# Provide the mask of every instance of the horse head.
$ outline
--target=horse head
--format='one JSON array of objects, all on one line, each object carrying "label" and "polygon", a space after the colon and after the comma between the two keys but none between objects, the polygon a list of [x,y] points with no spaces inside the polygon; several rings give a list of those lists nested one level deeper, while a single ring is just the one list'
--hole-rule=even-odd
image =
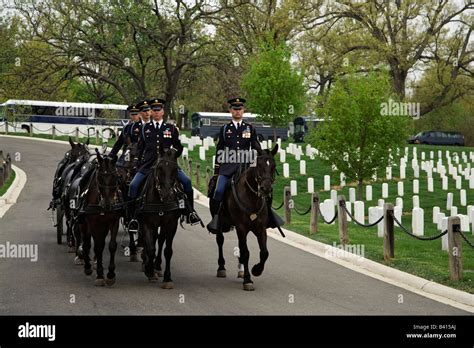
[{"label": "horse head", "polygon": [[154,170],[155,187],[159,194],[162,201],[168,201],[174,199],[175,191],[175,185],[177,178],[178,167],[177,158],[177,151],[174,149],[167,149],[163,151],[160,147],[160,152]]},{"label": "horse head", "polygon": [[276,144],[272,150],[263,150],[259,151],[256,159],[255,170],[255,179],[257,183],[258,187],[258,192],[259,196],[266,197],[271,197],[273,189],[272,186],[275,180],[276,166],[275,160],[275,156],[278,151],[278,144]]},{"label": "horse head", "polygon": [[76,144],[73,142],[71,137],[69,137],[69,142],[71,146],[71,150],[69,151],[67,156],[68,158],[68,162],[70,163],[74,162],[80,157],[85,155],[89,153],[88,144],[89,146],[89,140],[88,138],[84,144],[78,143]]},{"label": "horse head", "polygon": [[105,211],[110,211],[113,205],[117,199],[117,194],[119,186],[119,182],[118,175],[116,167],[116,158],[111,159],[107,157],[103,157],[96,148],[97,159],[98,167],[97,165],[96,180],[99,192],[101,198],[100,203],[102,207]]}]

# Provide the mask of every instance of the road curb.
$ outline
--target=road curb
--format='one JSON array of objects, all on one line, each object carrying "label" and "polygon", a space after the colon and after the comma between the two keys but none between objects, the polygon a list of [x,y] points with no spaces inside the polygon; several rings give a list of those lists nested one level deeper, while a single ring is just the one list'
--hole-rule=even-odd
[{"label": "road curb", "polygon": [[[330,261],[357,272],[402,288],[437,301],[469,312],[474,313],[474,295],[416,276],[351,253],[341,253],[342,250],[333,246],[316,241],[298,233],[283,228],[286,238],[282,237],[277,229],[267,229],[268,236],[274,239]],[[194,189],[194,196],[198,203],[209,208],[208,198],[198,190]]]},{"label": "road curb", "polygon": [[2,218],[5,214],[16,202],[27,181],[27,176],[25,172],[18,167],[12,164],[12,168],[15,173],[15,178],[11,185],[4,195],[0,197],[0,218]]}]

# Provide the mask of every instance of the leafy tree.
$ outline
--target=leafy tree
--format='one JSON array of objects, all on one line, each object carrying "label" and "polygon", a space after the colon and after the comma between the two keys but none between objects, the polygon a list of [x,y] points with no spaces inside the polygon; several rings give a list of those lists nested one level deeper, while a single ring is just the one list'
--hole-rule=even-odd
[{"label": "leafy tree", "polygon": [[[247,104],[250,110],[259,115],[259,119],[269,124],[273,127],[286,126],[288,122],[303,110],[305,101],[305,87],[303,84],[303,75],[291,66],[290,60],[291,52],[284,43],[276,44],[268,41],[261,44],[260,51],[256,57],[251,58],[249,68],[242,78],[241,87],[245,91],[248,98]],[[274,138],[276,138],[276,130],[274,130]]]},{"label": "leafy tree", "polygon": [[348,179],[357,181],[358,187],[357,196],[361,199],[364,180],[370,180],[374,174],[395,162],[398,158],[396,149],[405,145],[409,132],[410,117],[393,115],[387,116],[381,114],[383,103],[388,103],[390,99],[396,100],[396,95],[393,91],[387,74],[372,72],[364,75],[352,73],[339,78],[330,92],[326,103],[320,111],[326,120],[310,133],[310,141],[321,153],[324,160],[336,166],[338,171],[343,172]]}]

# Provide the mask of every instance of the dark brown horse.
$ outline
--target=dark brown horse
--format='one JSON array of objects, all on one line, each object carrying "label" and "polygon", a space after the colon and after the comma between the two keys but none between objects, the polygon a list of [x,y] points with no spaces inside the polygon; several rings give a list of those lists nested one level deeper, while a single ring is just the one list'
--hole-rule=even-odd
[{"label": "dark brown horse", "polygon": [[[178,167],[176,154],[177,152],[173,149],[162,151],[153,168],[153,170],[148,176],[143,188],[142,194],[139,198],[138,219],[145,247],[142,257],[144,261],[144,272],[150,281],[157,281],[162,274],[161,261],[161,253],[165,244],[164,255],[166,260],[166,264],[162,288],[167,289],[171,289],[174,287],[170,272],[171,260],[173,252],[172,247],[173,240],[176,232],[181,211],[184,207],[184,196],[177,183],[177,175]],[[156,254],[156,243],[157,239],[159,246],[158,256]],[[158,227],[160,230],[158,235]]]},{"label": "dark brown horse", "polygon": [[[231,181],[231,188],[226,190],[223,202],[223,208],[220,214],[222,225],[228,225],[235,226],[239,243],[239,266],[243,266],[243,272],[239,271],[238,277],[243,278],[243,286],[244,290],[254,290],[253,282],[250,275],[248,263],[250,254],[247,245],[247,235],[251,230],[257,238],[260,250],[260,262],[254,265],[252,269],[252,275],[259,276],[263,273],[265,263],[269,255],[267,247],[267,234],[266,230],[268,221],[268,211],[267,202],[272,194],[272,186],[275,178],[276,166],[274,157],[278,150],[278,145],[275,145],[272,151],[266,150],[260,152],[257,157],[255,166],[251,166],[243,172],[237,182]],[[217,277],[226,277],[225,260],[223,256],[223,251],[224,237],[223,233],[218,233],[216,236],[219,252]]]},{"label": "dark brown horse", "polygon": [[[92,274],[92,268],[89,254],[91,246],[91,236],[94,241],[94,251],[97,261],[97,276],[95,281],[95,285],[102,286],[106,284],[110,286],[115,283],[115,255],[117,248],[117,237],[120,218],[122,214],[122,194],[120,191],[119,179],[116,167],[116,159],[103,158],[100,153],[96,150],[97,156],[97,166],[90,176],[89,181],[81,183],[81,191],[84,196],[85,202],[83,207],[84,221],[80,226],[83,238],[84,271],[86,275]],[[111,233],[109,245],[110,259],[107,277],[104,281],[103,264],[103,251],[105,247],[106,238],[109,232]]]},{"label": "dark brown horse", "polygon": [[[121,179],[122,190],[123,194],[123,200],[128,201],[129,199],[127,194],[130,183],[136,173],[136,168],[134,164],[134,159],[137,155],[138,151],[138,143],[131,143],[130,137],[126,136],[126,142],[127,146],[123,154],[117,163],[117,168],[118,174]],[[128,231],[129,237],[129,252],[131,262],[138,262],[137,251],[136,238],[135,233]],[[128,230],[128,224],[130,220],[130,216],[126,213],[123,219],[123,225],[125,230]]]}]

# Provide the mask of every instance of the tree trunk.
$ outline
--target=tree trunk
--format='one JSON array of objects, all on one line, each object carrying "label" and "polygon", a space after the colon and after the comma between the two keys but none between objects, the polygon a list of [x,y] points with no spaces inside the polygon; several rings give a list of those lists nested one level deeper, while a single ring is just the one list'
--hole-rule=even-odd
[{"label": "tree trunk", "polygon": [[363,189],[363,179],[359,179],[358,181],[357,192],[357,200],[363,200],[363,195],[362,197]]},{"label": "tree trunk", "polygon": [[406,85],[407,71],[399,69],[398,66],[391,68],[390,74],[392,77],[392,84],[395,91],[402,101],[405,99],[405,89]]}]

